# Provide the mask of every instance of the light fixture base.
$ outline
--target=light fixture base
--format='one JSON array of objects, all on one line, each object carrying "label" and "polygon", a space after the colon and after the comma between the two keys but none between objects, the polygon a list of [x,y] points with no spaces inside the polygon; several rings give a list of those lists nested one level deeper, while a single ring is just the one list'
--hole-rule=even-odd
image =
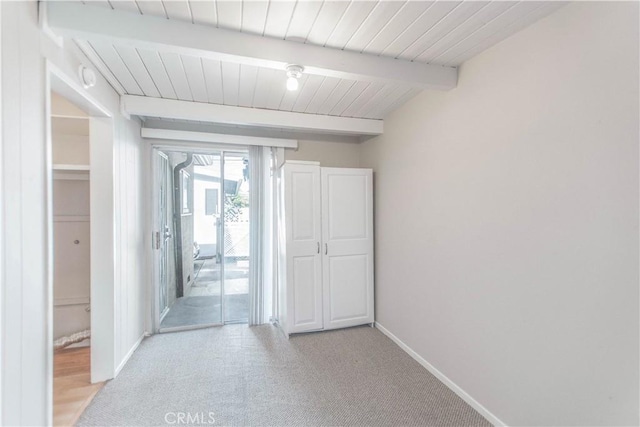
[{"label": "light fixture base", "polygon": [[291,64],[286,66],[286,72],[288,77],[286,84],[287,90],[294,91],[298,89],[299,85],[298,79],[301,77],[305,67],[298,65]]},{"label": "light fixture base", "polygon": [[291,64],[287,65],[286,69],[288,77],[292,77],[298,79],[299,79],[304,71],[304,67],[299,65]]}]

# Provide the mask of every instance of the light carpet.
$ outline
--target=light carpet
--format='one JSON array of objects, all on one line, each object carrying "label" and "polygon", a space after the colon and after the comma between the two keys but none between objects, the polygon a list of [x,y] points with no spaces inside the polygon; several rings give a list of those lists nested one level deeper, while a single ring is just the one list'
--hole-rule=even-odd
[{"label": "light carpet", "polygon": [[293,336],[288,341],[275,326],[228,325],[219,327],[154,336],[144,340],[117,378],[106,384],[79,420],[78,425],[122,426],[175,424],[177,413],[187,414],[192,425],[345,426],[482,426],[490,425],[484,418],[379,331],[368,326]]}]

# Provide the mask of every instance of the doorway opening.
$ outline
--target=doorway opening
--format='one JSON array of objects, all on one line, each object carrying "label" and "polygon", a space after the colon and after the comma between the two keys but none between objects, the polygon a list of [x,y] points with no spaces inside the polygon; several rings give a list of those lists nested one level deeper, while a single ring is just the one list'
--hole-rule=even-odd
[{"label": "doorway opening", "polygon": [[47,345],[48,372],[47,381],[52,385],[48,394],[53,424],[73,425],[105,380],[115,376],[114,351],[115,345],[114,326],[113,200],[105,195],[112,191],[113,179],[113,117],[111,111],[90,95],[61,69],[46,60],[47,170],[47,220],[48,240],[47,251],[49,276],[47,286],[49,298]]},{"label": "doorway opening", "polygon": [[54,345],[58,348],[88,347],[90,340],[90,307],[91,275],[90,250],[90,159],[89,155],[90,137],[89,115],[62,96],[51,92],[51,117],[53,188],[52,196],[53,234],[53,295],[54,299],[53,328]]},{"label": "doorway opening", "polygon": [[53,425],[72,425],[102,384],[91,384],[91,369],[90,346],[91,329],[90,306],[91,281],[90,242],[90,115],[59,94],[51,92],[51,144],[53,179],[52,190],[53,244],[53,326],[54,350],[53,393]]},{"label": "doorway opening", "polygon": [[153,153],[155,167],[154,200],[156,223],[154,241],[157,252],[156,263],[158,294],[158,331],[164,332],[234,323],[248,323],[249,314],[250,214],[249,156],[246,150],[218,150],[198,151],[157,149]]}]

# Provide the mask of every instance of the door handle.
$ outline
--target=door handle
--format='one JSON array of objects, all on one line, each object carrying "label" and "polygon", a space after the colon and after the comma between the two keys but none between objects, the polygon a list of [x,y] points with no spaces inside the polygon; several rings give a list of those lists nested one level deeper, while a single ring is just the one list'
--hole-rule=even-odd
[{"label": "door handle", "polygon": [[317,242],[317,252],[319,255],[320,251],[320,242]]},{"label": "door handle", "polygon": [[325,255],[329,254],[328,253],[328,246],[326,242],[325,244]]}]

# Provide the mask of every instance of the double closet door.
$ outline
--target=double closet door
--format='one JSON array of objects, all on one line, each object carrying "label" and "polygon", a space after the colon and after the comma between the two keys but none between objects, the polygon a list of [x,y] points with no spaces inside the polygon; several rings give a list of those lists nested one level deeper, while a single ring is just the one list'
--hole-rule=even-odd
[{"label": "double closet door", "polygon": [[341,328],[374,322],[373,269],[373,202],[372,173],[371,169],[323,168],[312,162],[288,162],[283,166],[284,206],[284,223],[286,238],[285,257],[287,266],[282,269],[286,276],[282,282],[281,295],[286,299],[280,304],[281,310],[280,321],[287,334]]}]

